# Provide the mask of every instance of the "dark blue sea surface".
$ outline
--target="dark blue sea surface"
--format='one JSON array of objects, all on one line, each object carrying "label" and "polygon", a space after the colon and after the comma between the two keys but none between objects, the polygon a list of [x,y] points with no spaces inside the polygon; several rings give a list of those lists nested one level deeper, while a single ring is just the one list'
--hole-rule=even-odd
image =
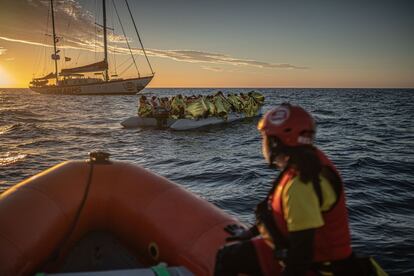
[{"label": "dark blue sea surface", "polygon": [[[111,153],[113,159],[130,161],[141,165],[180,184],[247,223],[253,223],[253,207],[265,196],[271,185],[271,181],[278,173],[267,167],[261,155],[260,136],[256,129],[257,119],[183,132],[149,129],[123,129],[119,123],[124,119],[136,113],[138,96],[51,96],[35,94],[26,89],[0,89],[0,191],[12,186],[20,181],[64,160],[73,159],[86,159],[88,151],[103,150]],[[315,116],[318,126],[316,144],[329,155],[341,172],[345,182],[354,249],[360,253],[374,256],[391,275],[414,275],[414,90],[406,89],[257,89],[266,95],[265,111],[275,105],[286,102],[302,105]],[[178,94],[206,94],[218,89],[146,89],[143,93],[167,96]],[[225,92],[247,92],[251,89],[221,89]]]}]

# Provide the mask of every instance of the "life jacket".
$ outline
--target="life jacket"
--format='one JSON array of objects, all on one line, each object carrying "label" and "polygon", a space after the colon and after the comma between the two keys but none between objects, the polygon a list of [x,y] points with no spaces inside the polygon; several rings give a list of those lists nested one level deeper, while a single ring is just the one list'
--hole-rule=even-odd
[{"label": "life jacket", "polygon": [[138,110],[138,115],[141,117],[149,117],[152,113],[152,108],[150,104],[146,101],[142,102],[141,101]]},{"label": "life jacket", "polygon": [[[349,257],[352,253],[348,221],[348,217],[345,202],[345,198],[342,181],[335,167],[327,157],[318,149],[317,154],[323,166],[333,172],[340,183],[337,183],[341,189],[333,189],[337,191],[337,200],[328,211],[321,213],[325,224],[319,228],[315,229],[313,252],[313,263],[319,263],[329,261],[341,260]],[[283,211],[282,198],[283,190],[286,186],[297,174],[293,169],[286,169],[276,183],[276,187],[268,197],[268,203],[267,205],[272,213],[274,223],[276,227],[276,233],[279,237],[273,238],[273,240],[288,240],[288,233],[287,223],[284,217]],[[268,271],[272,269],[264,266],[269,264],[270,260],[274,260],[274,251],[264,239],[253,240],[263,271]],[[278,250],[278,243],[273,246]]]},{"label": "life jacket", "polygon": [[228,97],[228,101],[233,105],[234,109],[234,111],[239,112],[241,112],[242,111],[241,106],[242,105],[241,102],[236,95],[229,95]]},{"label": "life jacket", "polygon": [[259,106],[263,105],[263,104],[265,100],[265,98],[261,93],[253,91],[252,93],[251,91],[251,97],[252,97],[256,100],[259,105]]},{"label": "life jacket", "polygon": [[247,96],[247,99],[245,99],[243,111],[246,117],[254,117],[256,114],[257,116],[257,111],[259,110],[259,106],[255,99],[253,97],[249,96]]},{"label": "life jacket", "polygon": [[223,95],[220,95],[220,96],[227,111],[227,112],[231,112],[232,110],[232,112],[236,111],[236,107],[235,106],[232,102],[232,101],[228,99],[230,98]]},{"label": "life jacket", "polygon": [[245,96],[241,96],[239,97],[241,104],[242,108],[242,112],[244,113],[246,117],[249,117],[250,107],[250,103],[247,97]]},{"label": "life jacket", "polygon": [[205,100],[206,106],[207,104],[209,116],[215,116],[216,114],[216,108],[214,104],[211,99],[207,98]]},{"label": "life jacket", "polygon": [[[322,166],[326,166],[336,174],[341,182],[340,185],[341,189],[337,195],[337,200],[330,210],[321,213],[325,223],[322,227],[316,229],[315,234],[314,252],[313,257],[315,262],[340,260],[349,256],[352,252],[350,245],[350,236],[348,222],[348,218],[342,181],[336,168],[326,156],[319,150],[316,151],[320,160],[321,160]],[[281,196],[283,189],[291,179],[296,176],[295,173],[289,173],[287,176],[282,178],[279,184],[281,188],[276,190],[272,199],[272,206],[274,217],[278,227],[284,236],[288,234],[286,221],[284,219],[282,205],[282,200]]]},{"label": "life jacket", "polygon": [[171,106],[171,110],[174,115],[178,115],[182,113],[184,113],[185,105],[184,101],[181,99],[177,97],[175,97],[172,99]]},{"label": "life jacket", "polygon": [[189,118],[199,118],[205,115],[205,114],[208,110],[208,107],[205,102],[203,98],[197,98],[199,99],[195,99],[194,101],[187,105],[186,109],[186,113]]},{"label": "life jacket", "polygon": [[228,112],[228,110],[227,110],[223,100],[220,96],[215,96],[214,99],[214,103],[216,111],[216,115],[217,115],[221,117],[226,117]]}]

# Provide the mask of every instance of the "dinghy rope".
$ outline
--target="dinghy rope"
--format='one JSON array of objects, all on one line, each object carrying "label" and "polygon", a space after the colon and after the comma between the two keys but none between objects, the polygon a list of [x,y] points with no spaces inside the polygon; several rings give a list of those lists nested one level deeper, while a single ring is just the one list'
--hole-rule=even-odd
[{"label": "dinghy rope", "polygon": [[62,247],[65,243],[70,237],[75,229],[78,223],[79,219],[88,197],[93,174],[94,165],[97,164],[103,165],[112,163],[109,160],[110,154],[105,152],[99,151],[89,153],[89,160],[87,161],[89,164],[89,171],[85,188],[82,198],[73,220],[71,224],[63,238],[60,242],[55,251],[51,256],[50,260],[55,260],[59,259]]}]

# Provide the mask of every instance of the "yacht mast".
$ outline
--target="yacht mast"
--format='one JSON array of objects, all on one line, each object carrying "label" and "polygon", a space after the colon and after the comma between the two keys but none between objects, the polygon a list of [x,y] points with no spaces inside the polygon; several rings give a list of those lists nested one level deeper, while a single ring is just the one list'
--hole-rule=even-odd
[{"label": "yacht mast", "polygon": [[106,13],[106,0],[103,0],[103,26],[104,44],[104,61],[107,65],[107,67],[105,71],[105,76],[104,74],[105,81],[109,81],[108,66],[108,62],[107,43],[107,32]]},{"label": "yacht mast", "polygon": [[54,54],[53,56],[52,54],[52,59],[54,60],[55,64],[55,71],[56,85],[58,85],[58,67],[57,63],[58,57],[58,52],[56,46],[57,39],[55,29],[54,12],[53,0],[51,0],[51,12],[52,20],[53,36]]}]

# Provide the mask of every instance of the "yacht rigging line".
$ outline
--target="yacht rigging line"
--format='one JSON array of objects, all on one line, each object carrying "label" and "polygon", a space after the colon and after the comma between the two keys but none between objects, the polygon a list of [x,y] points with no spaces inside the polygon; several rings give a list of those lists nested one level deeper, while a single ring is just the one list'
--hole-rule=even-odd
[{"label": "yacht rigging line", "polygon": [[142,41],[137,28],[135,21],[133,17],[127,0],[125,0],[126,5],[129,12],[131,18],[137,35],[146,59],[151,71],[152,75],[154,75],[154,72],[148,58]]},{"label": "yacht rigging line", "polygon": [[112,0],[112,3],[119,22],[120,23],[123,34],[128,47],[136,69],[138,74],[138,77],[140,77],[140,73],[133,54],[127,37],[122,23],[118,13],[117,9],[115,5],[114,0]]},{"label": "yacht rigging line", "polygon": [[[61,62],[61,66],[62,68],[64,67],[66,68],[68,64],[67,62],[69,62],[72,60],[67,61],[67,56],[66,47],[63,47],[63,52],[64,58]],[[69,16],[69,18],[67,22],[66,30],[64,34],[68,36],[69,36],[70,31],[72,24],[73,17],[71,16]],[[64,35],[63,37],[62,35],[62,39],[65,43],[66,44]],[[68,53],[72,52],[69,49],[68,48]],[[62,64],[63,62],[63,66]]]},{"label": "yacht rigging line", "polygon": [[95,7],[94,12],[95,10],[94,17],[94,36],[95,34],[94,41],[94,58],[96,61],[97,49],[97,36],[98,38],[97,31],[98,33],[97,26],[97,14],[100,14],[97,12],[98,8],[97,0],[95,0]]},{"label": "yacht rigging line", "polygon": [[118,69],[122,70],[121,69],[121,67],[123,67],[129,60],[130,62],[130,59],[132,58],[128,57],[118,65]]},{"label": "yacht rigging line", "polygon": [[[48,47],[44,46],[43,47],[39,52],[39,57],[38,61],[36,61],[34,66],[37,68],[40,68],[41,60],[43,60],[43,66],[41,72],[40,70],[40,75],[45,75],[46,69],[46,65],[47,61],[46,56],[47,48]],[[43,44],[46,45],[46,38],[48,34],[49,23],[50,11],[50,7],[49,5],[48,12],[44,36],[43,40]],[[35,69],[34,68],[35,74],[33,74],[37,76],[38,71]],[[43,54],[42,52],[43,49]]]},{"label": "yacht rigging line", "polygon": [[128,65],[120,74],[121,75],[123,75],[132,65],[132,63]]},{"label": "yacht rigging line", "polygon": [[[112,56],[114,66],[113,67],[113,71],[111,75],[111,77],[118,77],[117,69],[116,56],[116,51],[117,43],[113,43],[112,50],[113,58]],[[115,23],[114,16],[112,10],[109,11],[110,15],[111,25],[113,27],[108,29],[112,30],[112,38],[114,39],[116,35],[115,32]],[[111,53],[111,48],[110,51]]]}]

